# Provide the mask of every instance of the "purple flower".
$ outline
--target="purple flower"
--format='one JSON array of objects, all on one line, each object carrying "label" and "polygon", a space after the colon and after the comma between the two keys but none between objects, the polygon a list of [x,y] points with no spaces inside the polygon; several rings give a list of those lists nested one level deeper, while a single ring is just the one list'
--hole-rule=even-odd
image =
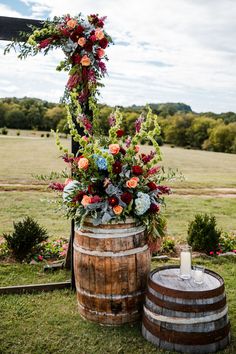
[{"label": "purple flower", "polygon": [[130,136],[128,136],[125,142],[127,149],[130,145],[132,140]]},{"label": "purple flower", "polygon": [[99,61],[98,65],[102,72],[102,74],[105,74],[107,71],[105,63],[101,61]]},{"label": "purple flower", "polygon": [[112,113],[111,113],[108,118],[108,122],[110,127],[114,126],[116,122],[116,119],[114,114]]},{"label": "purple flower", "polygon": [[88,81],[90,81],[92,83],[96,83],[96,79],[94,70],[89,70],[88,73]]},{"label": "purple flower", "polygon": [[138,119],[135,121],[135,125],[136,133],[139,133],[141,128],[141,126],[144,121],[144,118],[141,114]]},{"label": "purple flower", "polygon": [[79,114],[77,118],[77,122],[79,123],[80,121],[84,127],[84,129],[88,131],[90,134],[92,131],[92,125],[88,118],[87,118],[85,114]]}]

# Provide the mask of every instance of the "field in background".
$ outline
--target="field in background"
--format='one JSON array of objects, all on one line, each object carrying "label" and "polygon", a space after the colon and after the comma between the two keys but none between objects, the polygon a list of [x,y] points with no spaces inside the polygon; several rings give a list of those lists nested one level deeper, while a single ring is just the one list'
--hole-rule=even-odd
[{"label": "field in background", "polygon": [[[35,179],[30,175],[35,174],[47,174],[53,170],[59,171],[66,166],[59,157],[60,155],[57,149],[53,138],[5,137],[0,136],[0,154],[1,158],[0,175],[0,183],[24,183],[22,184],[36,183]],[[184,175],[186,180],[182,182],[176,181],[173,185],[180,188],[212,188],[216,187],[221,188],[236,188],[236,154],[231,154],[219,153],[196,150],[190,150],[178,148],[172,148],[164,145],[161,149],[163,157],[163,162],[164,166],[180,170]],[[62,139],[62,143],[68,148],[70,144],[70,139]],[[143,147],[146,152],[149,148]]]},{"label": "field in background", "polygon": [[[60,171],[66,166],[61,159],[53,138],[4,137],[0,137],[0,155],[1,159],[0,170],[0,233],[12,231],[12,222],[18,220],[27,215],[31,215],[47,228],[52,238],[69,237],[69,221],[63,218],[55,212],[55,206],[48,203],[48,199],[53,198],[54,194],[48,192],[47,186],[40,186],[38,181],[31,174],[47,174],[53,171]],[[219,226],[228,231],[236,229],[236,221],[234,214],[236,207],[236,155],[175,148],[165,146],[161,148],[163,156],[163,162],[165,166],[177,169],[184,174],[185,178],[183,182],[177,181],[173,183],[174,194],[166,198],[166,214],[168,218],[168,228],[169,234],[183,240],[186,236],[188,222],[192,219],[197,212],[208,212],[216,215]],[[63,144],[69,148],[70,140],[62,139]],[[143,147],[146,151],[150,148]]]}]

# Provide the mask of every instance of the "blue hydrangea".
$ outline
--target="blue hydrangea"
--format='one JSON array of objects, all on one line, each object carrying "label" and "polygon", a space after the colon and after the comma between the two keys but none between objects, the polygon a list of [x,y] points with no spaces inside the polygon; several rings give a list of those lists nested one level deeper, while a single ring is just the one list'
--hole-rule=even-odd
[{"label": "blue hydrangea", "polygon": [[150,207],[151,203],[149,195],[145,193],[141,192],[140,191],[137,195],[137,198],[135,200],[135,214],[138,215],[143,215]]},{"label": "blue hydrangea", "polygon": [[107,170],[107,161],[104,157],[100,156],[96,157],[96,164],[99,170]]}]

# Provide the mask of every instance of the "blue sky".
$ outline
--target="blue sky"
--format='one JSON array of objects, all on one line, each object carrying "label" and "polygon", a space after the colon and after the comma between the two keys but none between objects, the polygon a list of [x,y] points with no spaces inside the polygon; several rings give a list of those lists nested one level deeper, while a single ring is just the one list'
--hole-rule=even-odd
[{"label": "blue sky", "polygon": [[[236,111],[236,51],[235,44],[236,22],[236,0],[148,0],[144,1],[130,0],[101,0],[97,1],[87,0],[0,0],[0,15],[9,16],[44,19],[57,15],[68,13],[75,15],[81,11],[84,15],[95,13],[108,16],[106,28],[115,41],[115,46],[111,47],[106,51],[110,59],[107,66],[109,75],[104,81],[105,87],[101,92],[100,102],[116,105],[144,104],[148,102],[183,102],[189,104],[195,112],[210,111],[219,112]],[[63,58],[62,52],[56,51],[46,57],[40,56],[22,61],[16,58],[16,53],[0,57],[0,97],[13,96],[19,97],[26,96],[37,97],[57,102],[62,94],[67,78],[65,73],[59,73],[55,71],[56,64]],[[1,54],[6,42],[0,41]]]}]

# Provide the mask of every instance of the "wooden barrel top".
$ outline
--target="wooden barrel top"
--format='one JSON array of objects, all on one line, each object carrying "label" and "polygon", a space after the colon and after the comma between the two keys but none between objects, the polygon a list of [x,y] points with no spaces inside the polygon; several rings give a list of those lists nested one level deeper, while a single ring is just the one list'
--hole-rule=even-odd
[{"label": "wooden barrel top", "polygon": [[173,297],[194,298],[208,298],[214,296],[218,296],[224,292],[224,283],[223,278],[216,273],[205,268],[204,281],[202,284],[198,284],[194,283],[193,277],[187,280],[180,279],[180,271],[179,266],[173,265],[175,266],[166,266],[158,268],[152,271],[149,278],[148,285],[156,291],[164,295],[168,295]]}]

